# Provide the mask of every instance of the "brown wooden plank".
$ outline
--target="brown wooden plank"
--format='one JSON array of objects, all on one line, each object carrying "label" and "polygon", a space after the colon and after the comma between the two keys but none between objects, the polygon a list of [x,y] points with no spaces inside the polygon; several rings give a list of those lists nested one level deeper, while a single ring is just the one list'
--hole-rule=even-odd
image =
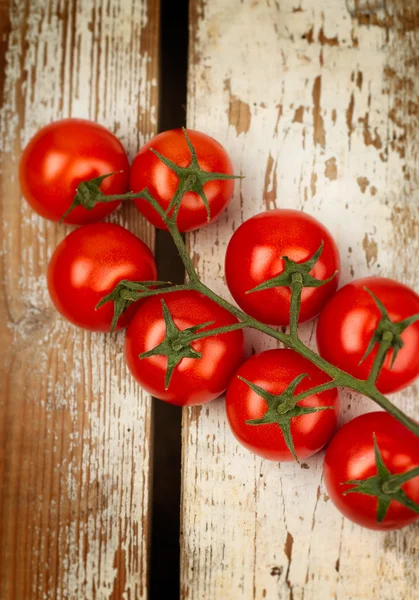
[{"label": "brown wooden plank", "polygon": [[[39,127],[64,116],[90,117],[110,128],[121,139],[132,158],[142,143],[156,132],[159,1],[138,0],[99,2],[92,0],[0,1],[0,40],[3,101],[0,114],[0,135],[2,155],[2,260],[0,341],[1,345],[0,456],[0,600],[27,600],[134,599],[147,597],[149,515],[151,403],[129,376],[123,360],[123,334],[112,337],[78,331],[63,321],[52,307],[45,286],[46,265],[54,247],[70,229],[41,220],[21,199],[17,178],[17,167],[22,147]],[[131,206],[125,206],[111,219],[128,227],[152,247],[155,233]]]}]

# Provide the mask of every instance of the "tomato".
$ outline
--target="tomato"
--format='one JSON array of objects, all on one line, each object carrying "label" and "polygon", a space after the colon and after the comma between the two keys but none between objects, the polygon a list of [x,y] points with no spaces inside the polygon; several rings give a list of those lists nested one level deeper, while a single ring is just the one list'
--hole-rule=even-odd
[{"label": "tomato", "polygon": [[[392,474],[400,474],[419,466],[419,439],[387,412],[372,412],[357,417],[344,425],[333,438],[326,452],[324,466],[324,479],[329,496],[342,514],[354,522],[367,528],[387,530],[400,528],[419,519],[419,515],[396,500],[388,497],[390,502],[383,521],[377,522],[378,499],[376,496],[356,492],[344,493],[354,488],[356,484],[342,485],[351,480],[364,480],[378,475],[374,446],[374,433],[376,438],[376,443],[386,469]],[[419,475],[402,485],[402,489],[412,502],[419,503]]]},{"label": "tomato", "polygon": [[[39,130],[26,146],[21,157],[19,173],[21,189],[26,200],[35,211],[43,217],[58,222],[74,200],[76,189],[81,182],[111,173],[116,173],[102,182],[100,188],[103,193],[109,195],[126,193],[129,173],[129,163],[123,146],[111,132],[96,123],[80,119],[66,119],[52,123]],[[118,208],[120,201],[107,203],[99,203],[90,211],[80,206],[75,207],[63,221],[67,223],[80,225],[100,221]]]},{"label": "tomato", "polygon": [[216,398],[225,391],[231,378],[243,359],[243,331],[237,330],[201,339],[191,343],[194,350],[202,354],[202,358],[183,358],[175,368],[167,389],[165,389],[165,380],[168,364],[167,356],[157,355],[142,359],[138,356],[153,349],[162,342],[166,334],[166,325],[163,317],[162,298],[165,301],[177,328],[181,330],[210,321],[215,322],[204,330],[228,325],[238,322],[231,314],[205,296],[195,291],[182,291],[148,298],[143,302],[127,330],[125,352],[128,365],[133,375],[140,385],[152,395],[169,403],[182,406],[204,404]]},{"label": "tomato", "polygon": [[[108,302],[97,310],[94,309],[101,299],[111,292],[120,280],[142,281],[155,280],[157,276],[156,265],[152,254],[146,245],[132,233],[119,225],[107,223],[97,223],[78,228],[69,234],[58,246],[53,254],[49,264],[47,277],[50,296],[57,310],[70,322],[80,327],[93,331],[109,332],[113,314],[113,302]],[[134,302],[119,319],[116,330],[127,326],[138,306]]]},{"label": "tomato", "polygon": [[[419,296],[412,290],[399,282],[381,277],[370,277],[353,281],[341,288],[325,307],[320,316],[317,329],[317,343],[319,352],[322,357],[343,370],[360,379],[367,379],[378,349],[378,343],[366,359],[362,361],[374,331],[382,316],[372,297],[363,287],[370,289],[385,306],[392,321],[400,321],[419,312]],[[394,364],[391,369],[392,351],[388,353],[377,383],[378,389],[383,393],[391,393],[406,387],[419,375],[419,321],[406,328],[400,336],[404,345],[398,353]]]},{"label": "tomato", "polygon": [[[191,154],[186,141],[185,136],[181,129],[175,129],[160,133],[142,147],[135,158],[131,167],[130,184],[131,191],[138,192],[146,188],[165,210],[167,209],[176,191],[179,180],[178,176],[156,156],[151,152],[151,148],[157,151],[180,167],[187,167],[191,161]],[[231,161],[226,151],[216,140],[205,134],[194,130],[186,130],[195,149],[199,165],[202,170],[208,172],[216,172],[229,175],[233,174]],[[183,232],[195,230],[208,224],[206,208],[202,199],[194,192],[188,192],[183,197],[177,217],[177,227]],[[234,182],[230,180],[213,180],[205,184],[203,189],[207,197],[210,210],[210,222],[214,221],[228,204],[233,194]],[[150,204],[143,199],[133,201],[143,215],[155,226],[162,229],[167,229],[161,218]]]},{"label": "tomato", "polygon": [[[327,376],[306,359],[290,349],[273,349],[254,355],[241,365],[228,387],[226,398],[226,408],[228,420],[233,433],[239,442],[255,454],[274,461],[290,461],[295,460],[287,445],[281,427],[275,422],[253,425],[245,421],[263,418],[268,408],[268,402],[246,384],[240,377],[275,395],[280,395],[299,374],[306,373],[309,377],[304,377],[295,390],[294,395],[308,390],[329,380]],[[320,450],[327,442],[335,431],[338,416],[339,398],[336,388],[306,397],[297,403],[297,407],[313,408],[333,406],[334,408],[294,417],[290,419],[290,429],[296,453],[299,459],[307,458]]]},{"label": "tomato", "polygon": [[[304,262],[313,256],[324,241],[324,247],[319,259],[310,273],[316,279],[325,280],[332,276],[340,267],[339,253],[335,243],[327,229],[311,216],[297,210],[279,209],[260,213],[244,222],[234,233],[227,247],[225,269],[227,284],[232,295],[240,307],[251,316],[265,323],[284,326],[289,324],[290,301],[291,293],[289,287],[275,287],[260,291],[248,292],[260,284],[282,273],[284,269],[284,262],[281,257],[285,256],[298,263]],[[312,287],[303,289],[299,323],[316,317],[329,298],[337,289],[339,278],[338,273],[330,282],[316,288]]]}]

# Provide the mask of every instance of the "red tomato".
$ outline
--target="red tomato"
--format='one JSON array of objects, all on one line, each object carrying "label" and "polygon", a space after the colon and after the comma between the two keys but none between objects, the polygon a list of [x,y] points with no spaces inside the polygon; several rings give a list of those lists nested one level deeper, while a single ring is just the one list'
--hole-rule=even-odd
[{"label": "red tomato", "polygon": [[[135,158],[131,167],[130,184],[131,191],[138,192],[147,187],[152,196],[156,199],[163,208],[167,209],[176,191],[179,181],[177,175],[150,151],[151,147],[180,167],[186,167],[190,164],[191,156],[184,134],[180,128],[160,133],[142,147]],[[195,148],[200,168],[204,171],[221,173],[233,175],[232,164],[226,151],[216,140],[205,134],[194,130],[187,130],[191,142]],[[178,229],[183,232],[190,231],[207,225],[207,211],[201,198],[194,192],[188,192],[183,197],[177,218]],[[232,197],[234,186],[233,180],[214,180],[205,184],[204,189],[210,208],[211,222],[217,218],[227,205]],[[162,229],[167,229],[162,220],[146,200],[134,200],[135,204],[142,214],[155,226]]]},{"label": "red tomato", "polygon": [[[80,327],[93,331],[109,332],[113,314],[113,302],[109,302],[95,311],[96,306],[101,299],[112,291],[119,281],[126,279],[133,281],[155,280],[157,276],[156,265],[152,254],[146,245],[132,233],[118,225],[107,223],[99,223],[78,228],[69,234],[58,246],[53,254],[49,264],[47,277],[50,296],[57,310],[70,322]],[[126,328],[137,307],[135,303],[129,307],[119,320],[116,329]]]},{"label": "red tomato", "polygon": [[[241,365],[228,387],[226,398],[227,417],[234,435],[240,443],[255,454],[274,461],[291,461],[295,459],[289,450],[279,425],[275,423],[256,425],[246,424],[247,420],[260,419],[267,411],[268,403],[237,376],[242,377],[274,395],[280,395],[298,375],[305,373],[309,375],[300,382],[295,391],[295,395],[326,382],[329,378],[309,361],[292,350],[286,349],[273,349],[254,355]],[[339,397],[336,389],[331,389],[308,397],[298,402],[297,406],[308,407],[335,406],[334,410],[329,409],[294,417],[290,422],[292,436],[296,453],[299,459],[307,458],[320,450],[327,442],[336,429],[339,404]]]},{"label": "red tomato", "polygon": [[[324,467],[324,478],[328,494],[342,514],[356,523],[368,528],[386,530],[401,528],[419,519],[419,515],[395,500],[391,501],[383,522],[377,522],[378,497],[356,492],[343,495],[345,491],[355,488],[353,484],[341,485],[350,480],[363,480],[377,475],[374,447],[374,433],[384,464],[391,474],[399,474],[419,466],[419,439],[390,415],[385,412],[372,412],[360,416],[345,424],[335,435],[326,451]],[[419,503],[419,476],[405,483],[402,488],[408,497],[416,503]]]},{"label": "red tomato", "polygon": [[[228,287],[235,300],[243,310],[256,319],[268,324],[284,326],[289,324],[290,301],[291,295],[289,287],[274,287],[267,290],[245,293],[262,283],[282,273],[284,269],[284,262],[281,257],[285,256],[298,263],[304,262],[314,255],[324,241],[324,247],[320,257],[310,274],[317,279],[326,280],[341,268],[338,250],[334,241],[325,227],[311,216],[297,210],[279,209],[261,213],[244,222],[234,233],[228,245],[225,262],[225,272]],[[316,317],[328,299],[337,289],[339,278],[338,272],[332,281],[320,287],[303,289],[299,323]]]},{"label": "red tomato", "polygon": [[[320,355],[328,361],[359,379],[367,379],[378,349],[378,344],[365,360],[360,363],[367,349],[373,333],[381,318],[380,312],[371,296],[363,287],[370,289],[385,306],[392,321],[400,321],[419,312],[419,296],[412,290],[399,282],[380,277],[371,277],[356,280],[342,287],[329,302],[321,313],[317,329],[317,344]],[[378,389],[383,393],[391,393],[406,387],[419,375],[419,321],[405,328],[401,336],[404,346],[398,353],[395,363],[391,369],[392,350],[388,353],[377,384]]]},{"label": "red tomato", "polygon": [[[51,124],[43,128],[29,141],[22,154],[19,174],[21,188],[24,196],[33,209],[43,217],[58,222],[74,200],[76,189],[80,183],[108,173],[117,173],[102,182],[100,189],[106,195],[126,193],[129,171],[129,164],[124,148],[118,139],[109,131],[96,123],[80,119],[65,119]],[[80,225],[99,221],[107,216],[119,206],[120,201],[106,203],[98,203],[91,211],[77,205],[63,221],[67,223]]]},{"label": "red tomato", "polygon": [[243,332],[238,330],[206,338],[192,342],[193,349],[203,354],[201,358],[183,358],[174,371],[167,390],[165,388],[165,378],[168,360],[166,356],[156,355],[149,358],[140,359],[139,355],[152,349],[162,342],[165,337],[166,329],[162,309],[162,298],[164,298],[176,326],[181,330],[209,321],[215,322],[204,330],[236,323],[236,318],[205,296],[194,291],[185,291],[147,298],[138,310],[127,331],[125,350],[127,364],[138,383],[152,395],[169,403],[182,406],[204,404],[216,398],[225,391],[232,376],[243,359]]}]

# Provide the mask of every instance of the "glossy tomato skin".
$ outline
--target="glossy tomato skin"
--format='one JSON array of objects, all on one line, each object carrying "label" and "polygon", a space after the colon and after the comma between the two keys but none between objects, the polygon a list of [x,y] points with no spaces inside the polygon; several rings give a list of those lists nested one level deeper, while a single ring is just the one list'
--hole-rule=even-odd
[{"label": "glossy tomato skin", "polygon": [[[326,451],[324,466],[324,479],[328,494],[341,513],[355,523],[367,528],[378,530],[388,530],[401,528],[419,519],[419,515],[393,500],[382,523],[377,523],[377,497],[354,492],[344,496],[342,492],[354,486],[341,484],[354,479],[364,479],[377,475],[374,452],[373,434],[375,433],[378,446],[385,465],[392,474],[402,473],[419,466],[419,439],[390,415],[385,412],[372,412],[356,417],[346,424],[336,433]],[[414,502],[419,503],[419,476],[402,485],[402,489]]]},{"label": "glossy tomato skin", "polygon": [[[373,299],[363,288],[368,287],[382,302],[387,309],[391,320],[399,321],[419,312],[419,296],[407,286],[393,280],[381,277],[371,277],[355,280],[341,288],[325,307],[320,316],[317,329],[317,344],[320,355],[336,366],[360,379],[367,379],[378,349],[378,345],[364,361],[360,363],[364,355],[374,331],[379,322],[381,315]],[[392,352],[389,352],[377,383],[378,389],[383,393],[395,392],[409,385],[419,374],[419,321],[408,327],[401,335],[404,346],[399,352],[393,366],[390,371]]]},{"label": "glossy tomato skin", "polygon": [[284,326],[289,324],[290,299],[291,295],[289,288],[281,287],[250,293],[246,293],[261,283],[282,273],[284,268],[281,256],[286,256],[296,262],[303,262],[310,258],[319,248],[323,240],[323,252],[310,274],[317,279],[326,279],[338,271],[332,281],[318,288],[305,288],[302,293],[302,301],[299,322],[303,322],[316,317],[332,294],[336,291],[339,280],[340,259],[337,247],[331,235],[323,225],[311,216],[300,211],[287,209],[278,209],[261,213],[246,221],[235,231],[227,247],[225,263],[225,272],[228,287],[235,300],[244,311],[258,320],[268,324]]},{"label": "glossy tomato skin", "polygon": [[[108,195],[126,193],[129,174],[129,165],[126,153],[120,141],[107,129],[96,123],[81,119],[65,119],[50,124],[39,130],[26,146],[21,157],[19,171],[20,183],[23,195],[32,208],[41,216],[52,221],[58,221],[73,202],[77,186],[82,182],[109,173],[117,173],[103,181],[100,187],[101,191]],[[119,206],[120,201],[98,204],[89,211],[80,206],[73,209],[63,222],[79,225],[101,221]]]},{"label": "glossy tomato skin", "polygon": [[[250,451],[264,458],[275,461],[291,461],[295,460],[285,443],[280,427],[275,423],[259,425],[246,424],[247,420],[262,418],[267,409],[267,402],[237,377],[240,376],[273,394],[278,395],[300,374],[307,373],[309,377],[304,378],[296,388],[295,395],[327,381],[328,377],[310,362],[292,350],[286,349],[273,349],[254,355],[242,364],[231,381],[226,396],[226,408],[229,424],[236,439]],[[309,407],[326,406],[334,406],[334,410],[330,409],[296,417],[291,420],[291,433],[293,437],[296,453],[299,459],[304,459],[318,452],[328,441],[336,429],[339,406],[339,396],[336,388],[306,398],[298,403],[299,406]]]},{"label": "glossy tomato skin", "polygon": [[[107,223],[97,223],[78,228],[69,234],[57,247],[49,263],[47,277],[49,293],[56,308],[68,321],[87,330],[109,332],[113,314],[113,302],[109,302],[95,311],[96,306],[101,299],[112,291],[119,281],[126,279],[134,281],[156,280],[157,273],[154,257],[146,245],[132,233],[119,225]],[[136,303],[131,305],[118,321],[117,330],[126,327],[138,307]]]},{"label": "glossy tomato skin", "polygon": [[226,389],[231,378],[243,359],[243,332],[238,330],[192,342],[193,349],[203,354],[201,359],[184,358],[174,370],[168,389],[165,391],[165,379],[167,364],[167,357],[158,355],[143,359],[138,358],[141,353],[151,350],[164,340],[166,330],[162,312],[162,297],[165,301],[176,325],[181,330],[212,320],[214,324],[204,329],[216,328],[238,322],[232,315],[205,296],[194,291],[185,291],[147,298],[141,305],[127,331],[125,350],[127,363],[133,375],[140,385],[152,395],[171,404],[186,406],[204,404],[220,396]]},{"label": "glossy tomato skin", "polygon": [[[178,183],[178,177],[151,152],[151,147],[181,167],[188,167],[191,157],[182,129],[175,129],[160,133],[142,147],[135,158],[131,167],[130,184],[131,191],[138,192],[147,187],[152,196],[156,199],[163,208],[167,209],[175,193]],[[233,170],[231,160],[224,148],[213,138],[203,133],[188,129],[188,134],[191,142],[195,148],[200,168],[205,171],[218,172],[233,175]],[[195,230],[208,224],[206,208],[201,198],[194,192],[189,192],[183,196],[177,219],[178,229],[183,232]],[[208,200],[212,222],[220,215],[231,199],[234,188],[234,180],[219,180],[206,183],[204,189]],[[167,229],[162,220],[150,204],[143,200],[134,200],[134,203],[143,215],[155,226],[162,229]]]}]

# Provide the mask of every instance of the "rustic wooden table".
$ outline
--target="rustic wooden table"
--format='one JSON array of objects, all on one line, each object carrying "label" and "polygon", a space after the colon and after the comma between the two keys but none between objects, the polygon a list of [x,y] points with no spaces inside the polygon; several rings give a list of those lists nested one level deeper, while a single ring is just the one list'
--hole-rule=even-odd
[{"label": "rustic wooden table", "polygon": [[[160,2],[151,0],[0,0],[0,134],[2,157],[2,237],[0,350],[2,357],[0,413],[0,600],[134,600],[147,597],[148,567],[152,404],[126,371],[122,351],[123,333],[113,337],[82,332],[65,323],[52,308],[45,286],[46,265],[55,245],[70,229],[39,219],[21,200],[16,171],[22,147],[41,125],[68,115],[95,119],[115,132],[133,157],[142,143],[157,131]],[[230,151],[236,171],[245,174],[226,213],[213,225],[188,237],[190,249],[204,281],[221,294],[228,294],[223,278],[223,258],[230,233],[245,219],[262,210],[278,207],[301,208],[323,221],[338,241],[343,261],[343,280],[375,273],[395,277],[419,290],[419,277],[415,262],[419,249],[419,4],[410,0],[191,0],[187,124],[213,135]],[[419,528],[413,526],[399,532],[379,534],[360,528],[343,519],[330,502],[322,482],[322,453],[299,466],[261,461],[237,445],[227,426],[221,399],[201,409],[184,410],[182,439],[181,566],[181,597],[190,600],[288,599],[293,600],[412,600],[418,597],[419,561]],[[124,206],[115,218],[153,247],[154,232],[132,207]],[[375,406],[368,401],[347,393],[342,396],[342,422]],[[417,385],[395,396],[398,405],[417,417]],[[248,349],[263,350],[271,344],[255,332],[247,337]],[[313,341],[314,325],[303,327],[305,340]]]}]

